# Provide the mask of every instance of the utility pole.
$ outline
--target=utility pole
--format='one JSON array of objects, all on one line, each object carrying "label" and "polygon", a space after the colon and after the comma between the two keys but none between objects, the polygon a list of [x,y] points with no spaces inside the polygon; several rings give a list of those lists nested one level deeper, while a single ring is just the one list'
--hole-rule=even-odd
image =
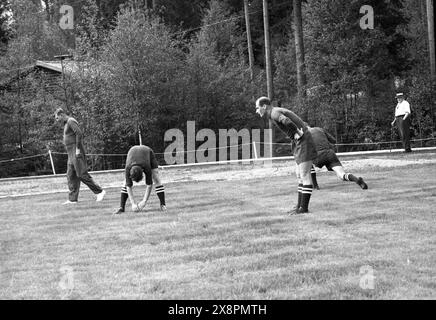
[{"label": "utility pole", "polygon": [[[272,102],[274,98],[272,73],[271,58],[270,36],[269,31],[269,21],[268,4],[267,0],[263,0],[263,10],[264,26],[265,48],[265,60],[266,66],[267,88],[267,92],[269,100]],[[269,140],[270,146],[270,154],[273,158],[273,151],[274,133],[272,120],[270,118],[269,123],[269,129],[271,130],[270,141]]]},{"label": "utility pole", "polygon": [[[428,33],[429,46],[430,62],[431,82],[432,92],[432,96],[434,96],[434,92],[436,87],[436,72],[435,49],[435,44],[434,21],[434,5],[433,0],[426,0],[427,7],[427,11]],[[433,102],[433,98],[430,107],[431,117],[433,124],[433,131],[434,129],[435,120],[434,122]]]},{"label": "utility pole", "polygon": [[18,122],[19,136],[19,140],[20,152],[23,153],[23,147],[22,128],[22,123],[21,125],[22,117],[22,112],[21,108],[22,108],[21,89],[21,78],[20,69],[18,69],[18,76],[17,80],[18,86],[17,90],[18,98],[18,113],[17,111],[18,117]]},{"label": "utility pole", "polygon": [[70,112],[68,102],[68,96],[67,89],[65,83],[65,74],[64,65],[63,61],[68,58],[72,58],[74,56],[66,54],[68,55],[62,55],[54,56],[55,59],[59,59],[61,61],[62,77],[62,87],[64,91],[65,99],[66,112]]},{"label": "utility pole", "polygon": [[435,51],[435,44],[434,23],[434,15],[433,0],[427,0],[427,10],[428,32],[429,47],[430,59],[430,67],[432,84],[434,85],[435,84],[436,76],[436,72]]},{"label": "utility pole", "polygon": [[[305,70],[305,61],[304,42],[303,37],[302,14],[301,0],[293,0],[293,8],[294,28],[295,50],[296,54],[297,78],[298,101],[301,105],[305,96],[305,88],[307,81]],[[303,115],[303,120],[307,122],[308,120],[308,113],[305,108]]]},{"label": "utility pole", "polygon": [[251,81],[253,81],[254,75],[253,70],[254,60],[253,55],[252,40],[251,36],[250,25],[248,5],[248,0],[244,0],[244,7],[246,26],[247,37],[248,49],[249,61],[250,77]]}]

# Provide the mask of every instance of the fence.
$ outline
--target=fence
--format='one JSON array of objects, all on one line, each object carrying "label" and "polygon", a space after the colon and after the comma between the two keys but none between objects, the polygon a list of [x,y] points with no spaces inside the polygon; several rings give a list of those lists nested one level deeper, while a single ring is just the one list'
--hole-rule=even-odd
[{"label": "fence", "polygon": [[[67,164],[67,153],[49,151],[47,153],[3,160],[0,160],[0,178],[45,175],[52,174],[50,175],[62,174],[66,172]],[[201,162],[185,164],[165,165],[164,155],[171,153],[155,153],[158,159],[158,163],[163,167],[180,167],[189,165],[194,166],[209,165],[217,163],[223,164],[240,163],[251,163],[257,161],[261,161],[287,159],[293,159],[290,155],[291,147],[289,143],[272,143],[274,150],[274,157],[261,156],[260,149],[260,145],[271,145],[270,143],[262,142],[253,142],[251,145],[253,156],[249,159],[240,158],[232,160],[209,162]],[[92,171],[102,171],[124,169],[127,154],[93,154],[91,153],[87,155],[88,165]],[[341,152],[343,148],[348,148],[348,152],[357,151],[363,151],[390,150],[395,149],[401,146],[401,141],[384,141],[382,142],[373,142],[338,144],[335,145],[337,152]],[[413,147],[431,147],[436,146],[436,137],[411,140]],[[242,148],[244,144],[214,148],[207,148],[208,152],[225,148],[239,147],[238,149]],[[7,170],[9,172],[13,172],[16,174],[5,174],[6,170],[2,170],[5,166],[16,166],[15,170]],[[188,150],[182,152],[185,154],[192,152],[198,152],[198,150]]]}]

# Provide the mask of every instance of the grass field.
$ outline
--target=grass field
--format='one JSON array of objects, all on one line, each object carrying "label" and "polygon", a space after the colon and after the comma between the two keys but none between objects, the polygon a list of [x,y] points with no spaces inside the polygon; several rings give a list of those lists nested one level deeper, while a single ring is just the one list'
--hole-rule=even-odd
[{"label": "grass field", "polygon": [[[158,211],[158,200],[153,191],[147,211],[139,213],[128,212],[118,217],[110,214],[119,204],[119,188],[108,189],[107,198],[101,203],[96,203],[89,189],[81,192],[81,201],[76,207],[66,208],[61,205],[66,195],[61,193],[0,199],[0,299],[436,299],[436,183],[436,168],[434,164],[360,170],[371,189],[363,191],[353,183],[340,182],[332,173],[322,173],[317,176],[322,189],[313,193],[309,214],[289,217],[284,212],[293,205],[296,198],[295,178],[290,175],[227,181],[210,181],[169,183],[165,186],[169,213],[163,214]],[[139,196],[143,189],[136,187],[135,194]]]}]

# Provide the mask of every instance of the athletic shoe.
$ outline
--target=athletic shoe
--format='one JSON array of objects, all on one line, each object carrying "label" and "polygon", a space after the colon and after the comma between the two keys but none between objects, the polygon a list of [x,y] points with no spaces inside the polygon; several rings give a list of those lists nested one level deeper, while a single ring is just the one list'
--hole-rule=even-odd
[{"label": "athletic shoe", "polygon": [[362,189],[368,189],[368,186],[367,185],[364,181],[362,177],[359,177],[357,183]]},{"label": "athletic shoe", "polygon": [[298,210],[298,214],[302,214],[309,213],[308,209],[304,210],[301,206]]},{"label": "athletic shoe", "polygon": [[296,207],[294,208],[290,211],[287,213],[290,215],[294,215],[308,213],[308,210],[306,210],[304,211],[302,207],[298,208]]},{"label": "athletic shoe", "polygon": [[103,200],[105,196],[106,192],[104,189],[103,191],[98,194],[97,193],[96,202],[99,202]]},{"label": "athletic shoe", "polygon": [[289,212],[288,210],[287,214],[292,215],[297,214],[299,208],[297,207],[292,208]]},{"label": "athletic shoe", "polygon": [[164,205],[160,205],[160,209],[162,212],[166,212],[167,210],[166,206]]},{"label": "athletic shoe", "polygon": [[69,200],[61,204],[64,205],[76,204],[79,202],[77,201],[71,201]]},{"label": "athletic shoe", "polygon": [[320,190],[320,187],[318,185],[314,185],[313,188],[317,190]]},{"label": "athletic shoe", "polygon": [[121,208],[117,209],[113,214],[120,214],[124,212],[125,211]]}]

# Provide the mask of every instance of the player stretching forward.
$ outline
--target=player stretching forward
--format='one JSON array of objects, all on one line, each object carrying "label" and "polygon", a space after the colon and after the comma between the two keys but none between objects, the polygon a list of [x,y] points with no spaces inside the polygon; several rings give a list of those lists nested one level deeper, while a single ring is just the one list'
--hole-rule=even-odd
[{"label": "player stretching forward", "polygon": [[[156,193],[159,198],[161,211],[166,211],[165,198],[165,191],[159,177],[158,166],[153,150],[147,146],[143,145],[133,146],[129,151],[127,155],[125,171],[125,179],[124,184],[121,190],[121,197],[120,208],[114,214],[120,214],[124,212],[127,199],[129,198],[133,211],[136,212],[142,210],[145,206],[149,198],[154,180],[156,184]],[[136,203],[133,197],[132,186],[133,188],[133,181],[140,182],[143,177],[143,173],[145,173],[146,190],[143,199],[138,203]]]},{"label": "player stretching forward", "polygon": [[312,136],[318,154],[317,158],[312,162],[316,167],[321,168],[324,166],[330,171],[334,171],[339,179],[345,181],[350,181],[354,182],[359,185],[363,189],[368,189],[367,185],[364,181],[362,177],[357,178],[357,177],[350,173],[346,173],[335,152],[332,144],[336,143],[335,138],[323,129],[319,127],[309,127],[309,130]]},{"label": "player stretching forward", "polygon": [[295,147],[293,152],[296,163],[296,173],[298,181],[298,206],[289,212],[289,214],[296,214],[307,213],[310,199],[313,188],[310,172],[312,167],[312,162],[317,156],[317,152],[310,132],[306,123],[298,116],[293,112],[287,109],[278,107],[272,107],[270,99],[266,97],[260,97],[256,102],[256,112],[262,117],[272,120],[272,123],[276,126],[295,142]]}]

